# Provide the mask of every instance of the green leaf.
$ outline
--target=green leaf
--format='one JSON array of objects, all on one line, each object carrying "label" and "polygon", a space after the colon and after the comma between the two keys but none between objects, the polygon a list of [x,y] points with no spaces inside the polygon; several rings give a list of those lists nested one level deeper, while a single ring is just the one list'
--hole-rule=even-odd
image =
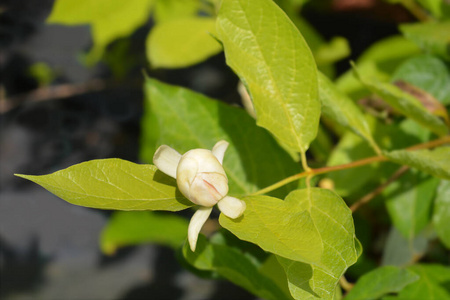
[{"label": "green leaf", "polygon": [[183,244],[187,236],[188,222],[185,218],[172,214],[163,214],[155,212],[140,212],[116,211],[110,218],[107,224],[102,230],[100,238],[100,245],[102,252],[109,255],[114,253],[118,247],[136,245],[146,243],[156,243],[169,246],[175,248]]},{"label": "green leaf", "polygon": [[440,18],[446,15],[450,17],[450,3],[449,3],[444,0],[418,0],[419,3],[436,17]]},{"label": "green leaf", "polygon": [[366,300],[377,299],[384,295],[391,293],[396,293],[402,290],[406,286],[418,280],[420,276],[409,270],[400,268],[393,266],[387,266],[383,267],[380,267],[366,274],[360,278],[352,289],[347,295],[345,299],[348,300]]},{"label": "green leaf", "polygon": [[56,0],[52,12],[46,22],[52,24],[79,25],[90,24],[91,28],[94,45],[87,59],[89,64],[94,63],[100,59],[107,45],[115,39],[128,36],[148,20],[154,0],[132,0],[126,1],[98,0],[94,1],[88,0]]},{"label": "green leaf", "polygon": [[413,171],[411,170],[398,179],[387,187],[383,194],[386,200],[387,209],[395,227],[408,239],[413,239],[415,235],[419,233],[430,221],[431,209],[432,203],[439,179],[430,176],[419,171]]},{"label": "green leaf", "polygon": [[450,104],[450,72],[445,63],[441,60],[434,56],[428,55],[422,55],[411,58],[398,67],[392,77],[393,82],[400,80],[403,80],[425,91],[441,102],[442,104],[446,105]]},{"label": "green leaf", "polygon": [[[147,79],[145,88],[146,94],[146,105],[142,131],[143,137],[141,158],[145,161],[151,161],[156,147],[164,143],[182,153],[195,148],[211,149],[216,142],[223,139],[231,143],[226,152],[223,165],[228,177],[229,182],[230,194],[237,196],[252,193],[277,181],[299,172],[299,167],[284,150],[280,147],[269,133],[263,129],[256,126],[255,121],[244,110],[224,104],[183,88],[168,85],[151,79]],[[275,191],[276,195],[285,195],[293,186],[288,186]],[[157,131],[160,136],[154,136]]]},{"label": "green leaf", "polygon": [[409,267],[408,270],[412,271],[421,277],[419,280],[407,286],[401,291],[396,299],[407,300],[421,300],[425,299],[430,300],[446,300],[450,299],[450,290],[448,284],[450,281],[450,268],[447,266],[428,264],[420,264]]},{"label": "green leaf", "polygon": [[141,165],[118,159],[104,159],[102,160],[93,160],[81,163],[48,175],[36,176],[15,174],[18,176],[33,181],[64,200],[72,204],[101,209],[126,210],[159,210],[178,211],[194,205],[176,190],[176,181],[159,171],[152,165]]},{"label": "green leaf", "polygon": [[201,7],[201,1],[197,0],[156,0],[154,8],[154,12],[153,17],[156,24],[163,22],[181,19],[186,18],[193,17],[197,15]]},{"label": "green leaf", "polygon": [[414,151],[399,150],[385,153],[386,156],[391,160],[397,163],[413,167],[437,177],[444,179],[450,180],[450,147],[442,147],[431,150],[426,149],[422,150]]},{"label": "green leaf", "polygon": [[215,271],[222,276],[232,282],[246,289],[261,298],[270,300],[292,299],[290,295],[286,295],[271,279],[261,273],[258,266],[247,256],[241,253],[238,249],[224,245],[220,245],[209,243],[203,235],[199,235],[196,251],[192,253],[187,242],[183,248],[183,254],[187,261],[195,267],[202,270],[210,270]]},{"label": "green leaf", "polygon": [[450,222],[449,224],[450,216],[450,181],[442,179],[437,190],[437,195],[435,201],[433,216],[433,223],[436,231],[441,240],[447,248],[450,248]]},{"label": "green leaf", "polygon": [[251,95],[257,115],[257,123],[271,132],[287,147],[295,151],[305,153],[310,143],[316,137],[320,114],[320,102],[318,98],[317,72],[313,56],[302,36],[283,11],[270,0],[229,0],[223,1],[217,20],[217,33],[224,46],[227,63],[239,76]]},{"label": "green leaf", "polygon": [[326,76],[319,72],[318,76],[319,84],[319,94],[322,105],[322,110],[324,115],[334,120],[341,125],[352,130],[354,132],[363,138],[377,151],[379,151],[378,147],[372,136],[370,128],[363,114],[353,101],[343,93],[338,90],[335,86]]},{"label": "green leaf", "polygon": [[314,53],[314,57],[316,62],[318,66],[324,65],[331,64],[344,58],[349,56],[351,51],[347,39],[340,37],[334,37],[329,43],[321,45]]},{"label": "green leaf", "polygon": [[412,119],[439,135],[447,135],[448,129],[444,122],[427,110],[417,98],[403,91],[399,88],[391,84],[387,83],[381,82],[374,78],[370,78],[360,73],[355,68],[356,75],[368,89],[382,98],[386,102],[399,112]]},{"label": "green leaf", "polygon": [[450,28],[450,21],[443,21],[445,22],[435,23],[430,22],[426,23],[406,24],[400,26],[400,30],[404,35],[407,38],[413,41],[428,53],[435,54],[440,56],[447,60],[450,60],[450,34],[449,36]]},{"label": "green leaf", "polygon": [[211,35],[215,35],[215,19],[202,17],[187,18],[174,20],[160,23],[155,26],[149,35],[146,42],[148,59],[153,67],[172,68],[177,68],[186,67],[200,62],[211,56],[216,54],[222,51],[222,47]]},{"label": "green leaf", "polygon": [[243,216],[235,220],[228,218],[222,214],[219,219],[220,224],[241,239],[255,243],[265,250],[278,255],[278,260],[287,273],[291,294],[297,299],[306,299],[312,295],[319,295],[325,298],[333,294],[338,280],[348,267],[356,262],[361,250],[360,245],[355,238],[353,222],[351,212],[343,200],[330,190],[312,188],[292,191],[284,201],[266,196],[252,196],[242,199],[248,204]]},{"label": "green leaf", "polygon": [[391,227],[383,250],[382,265],[406,266],[410,265],[416,261],[418,257],[423,256],[428,249],[429,241],[434,238],[426,229],[414,237],[410,239],[406,239],[395,227]]}]

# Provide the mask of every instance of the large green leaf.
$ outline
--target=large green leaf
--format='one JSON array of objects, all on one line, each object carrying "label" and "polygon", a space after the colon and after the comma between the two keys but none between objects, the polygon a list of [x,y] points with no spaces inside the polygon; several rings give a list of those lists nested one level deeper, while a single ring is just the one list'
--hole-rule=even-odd
[{"label": "large green leaf", "polygon": [[183,244],[187,236],[188,222],[185,218],[172,214],[142,211],[133,212],[123,211],[116,211],[110,218],[106,226],[103,228],[100,239],[100,247],[105,254],[111,254],[115,252],[118,247],[128,246],[146,243],[156,243],[169,246],[175,248]]},{"label": "large green leaf", "polygon": [[128,210],[159,210],[178,211],[194,205],[176,190],[176,181],[159,171],[152,165],[141,165],[118,159],[104,159],[84,162],[56,172],[51,174],[39,176],[17,174],[17,176],[33,181],[64,200],[72,204],[101,209]]},{"label": "large green leaf", "polygon": [[379,96],[390,105],[399,112],[412,119],[439,135],[447,135],[448,129],[444,122],[427,110],[423,104],[416,98],[408,93],[403,91],[399,88],[392,84],[379,81],[372,77],[366,76],[360,73],[355,68],[355,71],[358,77],[367,88]]},{"label": "large green leaf", "polygon": [[433,223],[436,231],[441,240],[446,246],[448,248],[450,248],[450,181],[442,179],[437,190],[437,195],[435,201],[433,216]]},{"label": "large green leaf", "polygon": [[369,126],[363,114],[353,101],[347,96],[336,88],[336,87],[326,76],[319,72],[318,76],[319,88],[319,96],[322,103],[322,108],[323,114],[339,123],[339,124],[348,128],[365,139],[373,148],[378,150],[378,147],[373,139]]},{"label": "large green leaf", "polygon": [[316,136],[320,113],[320,102],[318,98],[317,73],[315,62],[310,50],[299,32],[282,10],[270,0],[229,0],[223,1],[217,20],[217,34],[223,44],[228,65],[237,73],[248,90],[253,100],[257,116],[257,123],[271,132],[285,145],[292,150],[304,153],[308,148],[310,143]]},{"label": "large green leaf", "polygon": [[[189,90],[182,88],[168,85],[148,78],[145,85],[146,95],[146,110],[143,121],[143,139],[141,156],[146,161],[151,161],[153,156],[156,145],[167,144],[182,153],[194,148],[202,148],[211,149],[216,142],[223,139],[231,143],[224,157],[224,167],[229,180],[230,193],[237,196],[249,194],[298,172],[300,168],[276,142],[268,132],[261,128],[257,127],[254,121],[244,110],[221,103]],[[285,195],[290,187],[286,187],[279,190],[275,195]]]},{"label": "large green leaf", "polygon": [[280,263],[287,273],[291,294],[297,299],[307,299],[313,295],[318,295],[329,298],[334,294],[335,287],[340,277],[350,265],[355,263],[360,253],[360,244],[355,238],[353,222],[351,212],[343,200],[337,195],[329,190],[314,188],[292,191],[284,201],[266,196],[252,196],[242,199],[247,203],[247,208],[242,217],[234,220],[228,218],[222,214],[219,219],[220,224],[235,234],[238,238],[255,243],[265,250],[277,254]]},{"label": "large green leaf", "polygon": [[154,27],[149,35],[146,43],[147,49],[147,56],[150,62],[153,67],[174,68],[184,67],[198,63],[213,55],[222,51],[222,46],[210,35],[215,33],[215,18],[193,17],[163,22],[158,24]]},{"label": "large green leaf", "polygon": [[118,38],[124,37],[129,35],[146,21],[149,17],[151,8],[155,0],[130,0],[126,1],[100,0],[93,1],[89,0],[56,0],[52,12],[46,22],[53,24],[76,25],[90,24],[94,43],[93,48],[88,59],[89,63],[96,62],[101,56],[109,43]]},{"label": "large green leaf", "polygon": [[382,296],[391,293],[396,293],[402,290],[406,286],[419,279],[418,275],[411,271],[406,269],[401,269],[394,266],[385,266],[376,269],[366,274],[360,278],[352,289],[347,295],[345,299],[348,300],[367,300],[378,299]]},{"label": "large green leaf", "polygon": [[434,56],[428,55],[422,55],[411,58],[398,67],[392,77],[393,82],[400,80],[403,80],[427,92],[443,104],[446,105],[450,104],[450,70],[443,61]]},{"label": "large green leaf", "polygon": [[450,290],[448,285],[450,281],[450,268],[447,266],[428,264],[430,265],[420,264],[409,267],[408,270],[412,271],[421,277],[420,279],[404,288],[395,299],[408,300],[421,300],[425,299],[430,300],[450,300]]},{"label": "large green leaf", "polygon": [[445,179],[450,180],[450,147],[442,147],[431,150],[426,149],[422,150],[414,151],[399,150],[385,153],[386,156],[391,160],[397,163],[413,167],[437,177]]},{"label": "large green leaf", "polygon": [[429,223],[430,219],[432,203],[435,193],[436,188],[440,180],[418,171],[411,170],[398,179],[387,188],[383,193],[386,200],[386,205],[390,216],[394,225],[407,239],[411,240],[418,233]]},{"label": "large green leaf", "polygon": [[183,254],[185,258],[190,264],[199,269],[216,271],[220,275],[234,283],[246,289],[261,298],[271,300],[293,299],[277,286],[277,284],[259,271],[259,266],[255,264],[253,260],[235,248],[225,245],[221,245],[210,243],[203,235],[199,235],[196,251],[192,253],[187,242],[183,248]]},{"label": "large green leaf", "polygon": [[450,21],[443,21],[445,22],[436,23],[430,22],[426,23],[406,24],[400,26],[400,31],[404,34],[406,38],[410,39],[426,51],[430,53],[438,55],[450,61],[450,34],[449,36],[450,28]]}]

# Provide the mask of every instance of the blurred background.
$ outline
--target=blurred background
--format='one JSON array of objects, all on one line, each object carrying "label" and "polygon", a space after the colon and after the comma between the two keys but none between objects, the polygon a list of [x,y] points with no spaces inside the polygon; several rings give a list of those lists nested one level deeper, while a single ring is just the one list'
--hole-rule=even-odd
[{"label": "blurred background", "polygon": [[[87,160],[116,157],[139,163],[140,123],[143,112],[143,71],[165,82],[184,86],[234,105],[242,105],[237,89],[238,79],[226,65],[223,53],[217,54],[194,66],[176,69],[152,69],[146,59],[145,39],[155,22],[151,16],[130,35],[112,40],[96,63],[87,63],[87,54],[93,45],[90,25],[70,26],[45,23],[55,1],[49,0],[0,0],[0,252],[0,299],[28,299],[254,299],[251,295],[228,282],[200,279],[179,266],[174,249],[168,247],[149,244],[118,249],[113,255],[102,254],[99,247],[99,237],[112,212],[74,206],[63,201],[37,185],[13,176],[14,173],[42,175],[50,173]],[[329,74],[336,76],[347,70],[351,59],[355,59],[372,43],[384,37],[396,34],[398,23],[415,19],[403,6],[389,4],[383,1],[365,0],[316,1],[306,3],[302,9],[302,17],[312,25],[326,41],[340,35],[347,39],[349,52],[333,64]],[[182,212],[187,219],[192,212]]]}]

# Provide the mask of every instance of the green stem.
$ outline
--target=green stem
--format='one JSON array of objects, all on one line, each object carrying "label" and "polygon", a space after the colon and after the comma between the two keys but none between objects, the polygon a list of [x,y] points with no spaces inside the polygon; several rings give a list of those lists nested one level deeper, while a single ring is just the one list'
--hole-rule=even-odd
[{"label": "green stem", "polygon": [[[335,166],[312,169],[308,167],[306,171],[293,175],[271,185],[256,192],[250,195],[262,195],[279,188],[287,184],[302,178],[310,176],[312,177],[316,175],[347,169],[359,167],[377,162],[381,162],[388,161],[388,158],[382,155],[381,155],[371,157],[359,160],[349,163]],[[433,148],[450,142],[450,136],[444,136],[444,137],[428,142],[417,145],[404,149],[408,151],[413,151],[415,150]],[[305,156],[302,155],[302,162]]]},{"label": "green stem", "polygon": [[411,0],[400,0],[401,4],[407,9],[408,9],[410,13],[416,17],[419,21],[424,21],[422,22],[430,21],[430,19],[432,19],[421,6],[416,3],[415,1]]}]

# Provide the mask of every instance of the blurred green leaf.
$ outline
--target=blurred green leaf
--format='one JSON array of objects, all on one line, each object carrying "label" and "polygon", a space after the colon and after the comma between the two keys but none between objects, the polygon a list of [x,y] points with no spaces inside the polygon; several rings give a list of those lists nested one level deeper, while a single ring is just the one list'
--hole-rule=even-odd
[{"label": "blurred green leaf", "polygon": [[136,212],[116,211],[110,218],[107,224],[103,229],[100,238],[100,246],[103,253],[110,255],[114,253],[118,247],[136,245],[146,243],[156,243],[169,246],[173,248],[179,247],[186,240],[188,225],[188,221],[182,217],[172,214],[165,214],[154,212]]},{"label": "blurred green leaf", "polygon": [[392,76],[392,82],[403,80],[427,92],[443,104],[446,105],[450,104],[450,72],[445,63],[436,57],[429,55],[420,55],[409,59],[399,66]]},{"label": "blurred green leaf", "polygon": [[399,88],[391,84],[378,81],[377,79],[366,76],[360,73],[355,68],[356,75],[367,88],[377,95],[399,112],[412,119],[439,135],[447,135],[448,129],[444,122],[427,110],[419,100],[408,93],[404,92]]},{"label": "blurred green leaf", "polygon": [[399,150],[385,153],[388,158],[393,161],[400,164],[407,165],[430,174],[439,178],[450,180],[450,147],[441,147],[431,150],[426,149],[414,151]]},{"label": "blurred green leaf", "polygon": [[305,153],[310,143],[316,137],[320,113],[320,102],[318,98],[317,77],[317,72],[313,56],[305,41],[297,29],[288,18],[283,11],[270,0],[253,0],[249,1],[235,0],[222,1],[217,21],[217,33],[224,46],[227,63],[239,76],[251,95],[255,107],[257,118],[257,123],[271,132],[286,146],[295,151]]},{"label": "blurred green leaf", "polygon": [[156,24],[169,21],[182,19],[186,18],[190,18],[196,16],[201,7],[201,1],[197,0],[156,0],[154,8],[154,12],[153,16],[155,20]]},{"label": "blurred green leaf", "polygon": [[204,235],[199,235],[196,251],[192,253],[187,242],[183,248],[183,254],[187,261],[195,267],[202,270],[211,270],[215,271],[222,276],[237,285],[242,287],[261,298],[272,300],[292,299],[289,295],[285,294],[271,279],[264,275],[259,271],[259,267],[255,265],[251,259],[241,253],[238,249],[224,245],[219,245],[208,242]]},{"label": "blurred green leaf", "polygon": [[400,30],[404,35],[407,38],[413,41],[428,53],[434,54],[440,56],[446,60],[450,60],[450,21],[446,21],[437,23],[430,22],[426,23],[404,24],[400,26]]},{"label": "blurred green leaf", "polygon": [[87,63],[92,64],[96,62],[100,59],[108,44],[118,38],[125,37],[129,35],[148,20],[154,0],[130,0],[126,1],[98,0],[94,1],[88,0],[56,0],[51,14],[46,21],[51,24],[76,25],[90,24],[91,28],[94,45],[87,58]]},{"label": "blurred green leaf", "polygon": [[319,97],[322,103],[322,110],[324,115],[332,119],[341,125],[352,130],[354,132],[362,137],[377,151],[380,151],[372,136],[370,128],[363,114],[353,101],[343,93],[338,90],[335,86],[326,76],[319,72],[318,76],[319,84]]},{"label": "blurred green leaf", "polygon": [[[255,121],[244,110],[215,101],[195,92],[179,87],[168,85],[152,79],[147,79],[145,87],[146,94],[145,113],[143,119],[141,156],[144,161],[151,162],[157,145],[166,144],[182,153],[195,148],[211,149],[216,142],[223,139],[230,143],[224,158],[224,166],[229,182],[230,193],[236,196],[249,194],[280,180],[299,172],[299,167],[285,151],[281,148],[267,131],[256,126]],[[282,188],[274,192],[277,195],[284,196],[295,184]]]},{"label": "blurred green leaf", "polygon": [[348,267],[356,262],[361,250],[359,242],[355,238],[353,223],[351,212],[343,200],[337,195],[329,190],[314,188],[292,191],[284,201],[266,196],[251,196],[243,199],[247,203],[247,208],[242,217],[234,220],[228,218],[222,214],[219,219],[220,224],[241,239],[255,243],[265,250],[277,254],[280,263],[286,271],[289,282],[289,288],[295,299],[309,299],[313,294],[328,298],[334,293],[336,285],[340,277]]},{"label": "blurred green leaf", "polygon": [[33,181],[64,200],[72,204],[101,209],[130,210],[158,210],[179,211],[194,205],[176,191],[176,184],[175,180],[162,173],[154,165],[141,165],[118,159],[104,159],[100,160],[93,160],[81,163],[48,175],[36,176],[15,174],[18,176]]},{"label": "blurred green leaf", "polygon": [[318,66],[323,65],[331,64],[344,58],[350,56],[351,50],[348,42],[346,38],[340,37],[334,37],[330,42],[326,44],[322,44],[314,53],[315,60]]},{"label": "blurred green leaf", "polygon": [[433,213],[433,223],[436,231],[441,240],[447,248],[450,248],[450,181],[446,180],[441,180],[437,192]]},{"label": "blurred green leaf", "polygon": [[412,271],[420,276],[419,280],[405,287],[398,295],[395,299],[404,300],[421,300],[425,299],[434,300],[446,300],[450,299],[450,290],[449,286],[450,278],[450,268],[446,266],[430,264],[419,264],[408,267],[408,270]]},{"label": "blurred green leaf", "polygon": [[410,239],[406,239],[395,227],[391,227],[386,242],[384,246],[382,260],[382,265],[391,265],[403,267],[415,262],[416,259],[424,255],[428,248],[430,239],[431,239],[430,233],[426,230],[423,231],[414,237]]},{"label": "blurred green leaf", "polygon": [[439,179],[430,176],[419,171],[408,170],[409,171],[387,187],[383,193],[386,200],[386,206],[394,226],[409,240],[413,239],[415,235],[419,233],[430,221],[431,211],[432,204]]},{"label": "blurred green leaf", "polygon": [[359,278],[355,285],[345,297],[346,300],[367,300],[378,299],[382,296],[391,293],[396,293],[402,290],[406,286],[418,280],[420,276],[409,270],[400,268],[393,266],[383,266],[385,267],[380,267],[366,274]]},{"label": "blurred green leaf", "polygon": [[189,66],[200,62],[213,55],[222,51],[222,46],[211,35],[215,35],[215,19],[203,17],[194,17],[190,18],[178,19],[157,24],[150,33],[146,42],[148,59],[153,67],[172,68],[180,68]]}]

